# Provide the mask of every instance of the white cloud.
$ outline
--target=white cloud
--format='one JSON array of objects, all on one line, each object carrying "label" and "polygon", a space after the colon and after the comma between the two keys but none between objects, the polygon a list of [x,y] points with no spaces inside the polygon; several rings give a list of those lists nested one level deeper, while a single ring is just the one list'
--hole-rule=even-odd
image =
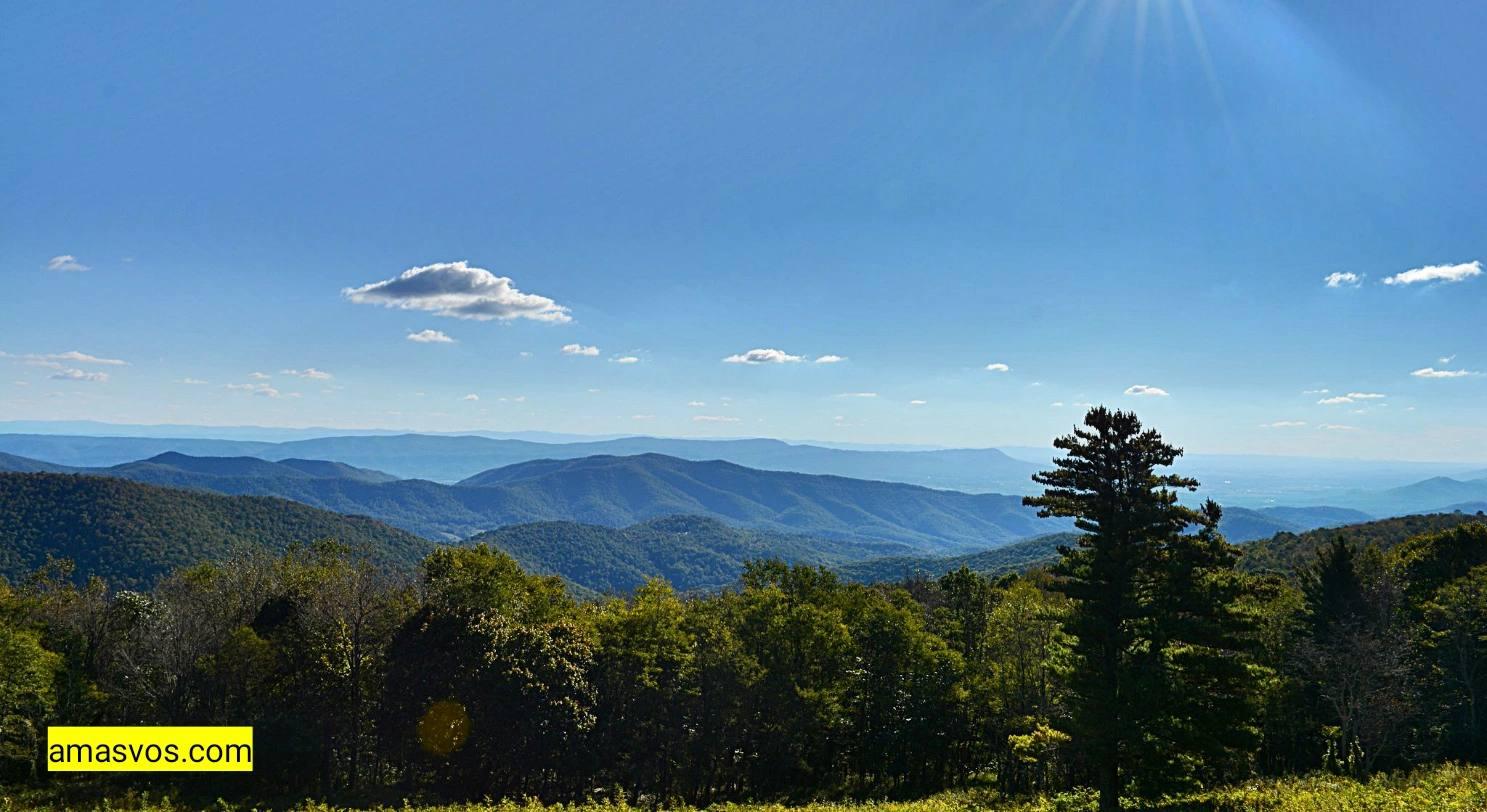
[{"label": "white cloud", "polygon": [[813,363],[822,364],[832,364],[849,360],[844,356],[832,354],[818,356]]},{"label": "white cloud", "polygon": [[1169,392],[1161,388],[1147,385],[1133,385],[1124,390],[1124,395],[1143,397],[1169,397]]},{"label": "white cloud", "polygon": [[511,320],[520,318],[555,323],[571,322],[569,309],[544,296],[522,292],[514,287],[510,278],[498,276],[485,269],[471,266],[464,260],[409,268],[395,278],[341,290],[344,296],[355,303],[376,304],[392,308],[428,311],[441,316],[480,320]]},{"label": "white cloud", "polygon": [[272,398],[276,398],[280,397],[280,391],[269,384],[259,383],[242,383],[240,384],[226,384],[223,388],[233,391],[241,391],[250,393],[254,395]]},{"label": "white cloud", "polygon": [[1322,424],[1321,428],[1325,430],[1334,431],[1354,431],[1358,430],[1357,427],[1339,424]]},{"label": "white cloud", "polygon": [[1061,401],[1055,401],[1050,404],[1050,408],[1060,408],[1064,406],[1064,403]]},{"label": "white cloud", "polygon": [[479,395],[471,393],[464,396],[461,400],[468,401],[480,401]]},{"label": "white cloud", "polygon": [[927,404],[927,401],[922,399],[917,399],[909,401],[909,405],[914,406],[922,406]]},{"label": "white cloud", "polygon": [[599,355],[600,349],[596,346],[587,346],[576,343],[571,343],[561,346],[561,352],[566,355],[594,357]]},{"label": "white cloud", "polygon": [[994,362],[987,365],[983,368],[988,371],[1003,373],[1010,371],[1010,367],[1007,364],[999,362]]},{"label": "white cloud", "polygon": [[847,393],[840,393],[835,397],[842,398],[877,398],[879,393],[873,392],[849,392]]},{"label": "white cloud", "polygon": [[631,416],[631,420],[642,421],[646,421],[655,419],[655,414],[636,414]]},{"label": "white cloud", "polygon": [[527,399],[525,395],[518,395],[520,396],[506,397],[502,397],[498,398],[498,402],[507,403],[505,402],[520,403],[524,403]]},{"label": "white cloud", "polygon": [[1348,396],[1335,396],[1333,397],[1325,398],[1318,401],[1318,405],[1332,405],[1349,404],[1354,402],[1353,398]]},{"label": "white cloud", "polygon": [[1362,277],[1356,274],[1349,272],[1334,272],[1323,278],[1327,288],[1356,287],[1362,283]]},{"label": "white cloud", "polygon": [[81,272],[90,270],[90,267],[81,263],[72,255],[59,255],[50,259],[45,266],[46,270],[56,272]]},{"label": "white cloud", "polygon": [[287,369],[281,370],[281,374],[307,379],[316,380],[328,380],[333,378],[333,374],[311,367],[303,370],[291,369]]},{"label": "white cloud", "polygon": [[688,408],[702,408],[708,405],[704,402],[695,400],[687,403]]},{"label": "white cloud", "polygon": [[1304,390],[1302,394],[1306,395],[1310,395],[1329,394],[1330,390],[1326,388],[1319,388],[1321,389]]},{"label": "white cloud", "polygon": [[1407,271],[1388,277],[1383,280],[1386,285],[1407,285],[1425,282],[1457,283],[1482,274],[1482,264],[1479,260],[1452,265],[1437,265],[1425,266]]},{"label": "white cloud", "polygon": [[610,359],[613,363],[615,363],[627,365],[639,363],[640,359],[635,356],[623,356]]},{"label": "white cloud", "polygon": [[1475,371],[1463,370],[1438,370],[1431,367],[1426,368],[1418,369],[1410,373],[1413,377],[1439,379],[1469,377],[1483,374]]},{"label": "white cloud", "polygon": [[118,366],[129,365],[126,361],[118,359],[102,358],[74,350],[62,353],[50,354],[43,357],[49,360],[66,361],[76,363]]},{"label": "white cloud", "polygon": [[1261,428],[1288,428],[1303,427],[1307,425],[1306,421],[1284,420],[1281,420],[1270,423],[1261,425]]},{"label": "white cloud", "polygon": [[255,380],[267,380],[271,377],[264,373],[255,371],[249,374],[248,378],[249,377]]},{"label": "white cloud", "polygon": [[1361,392],[1348,392],[1347,397],[1359,400],[1369,400],[1382,399],[1387,397],[1387,395],[1379,393]]},{"label": "white cloud", "polygon": [[739,422],[740,418],[728,416],[710,415],[694,415],[691,419],[695,422],[707,422],[726,423]]},{"label": "white cloud", "polygon": [[86,372],[82,370],[71,368],[67,368],[58,371],[49,376],[51,379],[69,381],[106,382],[109,378],[108,373],[98,372]]},{"label": "white cloud", "polygon": [[204,385],[208,383],[207,381],[190,377],[186,377],[177,381],[178,384],[193,385]]},{"label": "white cloud", "polygon": [[432,329],[425,329],[417,332],[410,333],[406,336],[406,340],[418,343],[456,343],[453,338],[441,331]]},{"label": "white cloud", "polygon": [[802,361],[804,357],[797,355],[792,355],[778,349],[768,348],[756,348],[745,352],[729,356],[723,359],[724,363],[747,364],[754,365],[772,363],[793,363]]},{"label": "white cloud", "polygon": [[63,361],[78,364],[88,364],[118,366],[125,366],[129,363],[119,359],[103,358],[75,350],[59,353],[12,355],[0,350],[0,357],[18,358],[29,365],[51,368],[61,368]]},{"label": "white cloud", "polygon": [[1440,357],[1437,362],[1443,365],[1447,365],[1454,361],[1457,355],[1453,355]]}]

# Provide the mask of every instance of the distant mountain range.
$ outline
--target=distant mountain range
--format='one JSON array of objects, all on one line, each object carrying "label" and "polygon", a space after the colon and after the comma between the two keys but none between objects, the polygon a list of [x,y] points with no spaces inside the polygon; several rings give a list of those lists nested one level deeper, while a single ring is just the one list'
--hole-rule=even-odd
[{"label": "distant mountain range", "polygon": [[299,458],[332,460],[387,472],[398,477],[453,483],[490,469],[539,459],[573,459],[594,456],[630,456],[653,453],[694,461],[722,460],[757,469],[883,480],[972,492],[1031,493],[1036,489],[1029,476],[1041,466],[1012,458],[994,448],[932,451],[878,451],[791,444],[768,439],[706,440],[633,437],[587,442],[557,443],[463,435],[404,434],[400,435],[337,436],[279,442],[190,438],[107,437],[30,434],[0,434],[0,452],[77,467],[107,467],[172,451],[197,456],[250,456],[268,460]]},{"label": "distant mountain range", "polygon": [[[487,471],[453,486],[421,480],[385,481],[381,472],[295,459],[276,463],[251,457],[202,458],[169,451],[144,460],[103,468],[51,467],[58,470],[228,493],[278,496],[340,513],[366,515],[436,540],[453,541],[506,525],[545,521],[571,521],[619,528],[662,516],[686,514],[709,516],[735,525],[849,541],[863,545],[865,554],[881,554],[885,543],[907,552],[954,552],[1000,545],[1067,526],[1065,521],[1040,519],[1015,496],[940,491],[906,484],[759,470],[719,461],[695,462],[656,454],[528,462]],[[10,463],[32,471],[37,462],[10,457]]]},{"label": "distant mountain range", "polygon": [[0,576],[14,581],[40,568],[49,557],[71,559],[81,577],[102,576],[114,587],[146,587],[171,568],[224,559],[238,552],[262,551],[281,553],[293,545],[324,539],[337,539],[385,569],[409,573],[434,546],[427,540],[368,518],[343,516],[282,499],[223,495],[158,487],[116,478],[38,473],[0,473]]},{"label": "distant mountain range", "polygon": [[[593,508],[608,516],[617,505],[665,505],[665,509],[764,510],[779,519],[794,512],[824,524],[820,511],[839,521],[884,521],[884,514],[864,514],[854,497],[893,506],[894,532],[903,532],[911,515],[955,525],[985,521],[978,511],[989,496],[940,492],[909,486],[753,471],[724,463],[695,463],[658,456],[530,463],[486,473],[472,486],[445,486],[419,481],[380,481],[385,474],[315,461],[268,462],[251,458],[197,458],[170,454],[88,475],[44,472],[0,473],[0,576],[16,580],[53,557],[74,559],[80,576],[100,575],[117,587],[143,587],[170,569],[248,551],[284,552],[290,545],[330,538],[346,543],[387,569],[410,574],[433,543],[367,517],[341,515],[283,499],[203,492],[202,486],[301,488],[306,493],[358,494],[371,503],[393,486],[411,489],[405,496],[431,492],[452,499],[473,494],[575,513]],[[741,527],[713,516],[662,515],[621,526],[565,521],[539,521],[504,526],[461,541],[488,544],[509,553],[529,570],[562,575],[582,594],[624,594],[650,577],[661,576],[683,590],[709,590],[734,583],[747,560],[769,558],[834,567],[849,579],[870,582],[940,574],[963,565],[992,576],[1049,563],[1060,544],[1074,543],[1074,534],[1058,533],[950,555],[943,552],[969,545],[878,540],[859,535],[815,536],[765,527]],[[1246,569],[1287,571],[1312,559],[1316,549],[1336,534],[1385,547],[1419,533],[1487,519],[1483,515],[1433,514],[1353,524],[1331,529],[1279,533],[1248,545],[1241,563]],[[1348,518],[1348,511],[1239,510],[1230,511],[1227,521],[1253,523],[1252,527]],[[131,476],[195,483],[190,491],[129,481]],[[35,462],[7,455],[0,466],[35,469]],[[887,491],[856,492],[859,485]]]},{"label": "distant mountain range", "polygon": [[[705,515],[737,525],[867,544],[899,544],[904,552],[943,553],[994,547],[1068,527],[1067,521],[1038,519],[1016,496],[960,493],[889,482],[758,470],[723,462],[696,462],[655,454],[532,461],[485,471],[451,486],[420,480],[398,480],[385,472],[326,461],[289,458],[274,462],[252,457],[199,457],[167,451],[148,459],[102,468],[60,466],[10,455],[0,456],[0,469],[84,473],[225,493],[279,496],[340,513],[368,515],[435,540],[453,541],[510,524],[563,520],[618,528],[667,515]],[[1222,529],[1234,542],[1370,519],[1360,511],[1328,507],[1227,508]]]},{"label": "distant mountain range", "polygon": [[[310,436],[321,429],[208,428],[184,426],[113,426],[98,424],[12,422],[0,424],[17,432],[0,434],[0,451],[56,464],[85,467],[108,467],[172,451],[197,456],[250,456],[268,460],[297,459],[331,460],[396,476],[452,483],[493,468],[540,459],[572,459],[598,455],[625,456],[654,453],[696,461],[721,460],[757,469],[832,475],[897,482],[975,493],[1029,494],[1038,490],[1029,475],[1047,466],[1055,453],[1051,448],[920,449],[751,439],[714,440],[641,437],[597,438],[528,432],[476,432],[469,435],[347,432],[331,436]],[[1464,482],[1487,478],[1487,470],[1467,464],[1192,453],[1180,458],[1177,470],[1200,479],[1203,495],[1231,507],[1262,508],[1281,505],[1349,507],[1375,516],[1442,509],[1454,504],[1487,500],[1479,495],[1443,500],[1428,492],[1393,497],[1384,492],[1441,476]],[[70,429],[79,433],[69,435],[42,433]],[[114,429],[122,436],[101,436]]]}]

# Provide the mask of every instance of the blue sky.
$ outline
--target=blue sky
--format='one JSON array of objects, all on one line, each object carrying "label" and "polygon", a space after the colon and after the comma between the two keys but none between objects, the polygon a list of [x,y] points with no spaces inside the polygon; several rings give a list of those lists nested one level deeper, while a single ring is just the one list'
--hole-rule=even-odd
[{"label": "blue sky", "polygon": [[[1487,461],[1487,374],[1487,352],[1487,113],[1478,84],[1487,5],[1469,2],[1344,4],[1201,0],[1051,0],[1047,2],[692,4],[35,4],[7,9],[0,54],[0,419],[641,433],[960,445],[1042,444],[1074,423],[1083,402],[1130,406],[1190,450]],[[728,363],[752,350],[779,350],[779,363]]]}]

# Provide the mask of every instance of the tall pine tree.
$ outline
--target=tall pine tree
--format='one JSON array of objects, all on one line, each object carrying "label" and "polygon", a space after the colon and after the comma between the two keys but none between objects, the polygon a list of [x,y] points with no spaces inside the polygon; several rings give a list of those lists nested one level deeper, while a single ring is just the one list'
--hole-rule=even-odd
[{"label": "tall pine tree", "polygon": [[1218,507],[1210,502],[1201,512],[1178,504],[1178,491],[1197,489],[1197,480],[1159,471],[1172,465],[1182,453],[1130,413],[1097,407],[1087,412],[1082,426],[1053,444],[1066,455],[1053,461],[1056,468],[1033,476],[1045,489],[1044,495],[1024,499],[1043,516],[1071,517],[1083,535],[1077,548],[1062,548],[1057,587],[1075,602],[1068,628],[1076,637],[1071,709],[1076,732],[1097,773],[1101,812],[1119,810],[1122,791],[1133,778],[1141,794],[1156,794],[1180,784],[1209,760],[1189,758],[1190,748],[1208,737],[1220,737],[1204,757],[1242,750],[1246,740],[1232,732],[1248,730],[1248,702],[1243,701],[1245,665],[1238,653],[1244,622],[1232,606],[1239,587],[1232,571],[1234,554],[1217,534]]}]

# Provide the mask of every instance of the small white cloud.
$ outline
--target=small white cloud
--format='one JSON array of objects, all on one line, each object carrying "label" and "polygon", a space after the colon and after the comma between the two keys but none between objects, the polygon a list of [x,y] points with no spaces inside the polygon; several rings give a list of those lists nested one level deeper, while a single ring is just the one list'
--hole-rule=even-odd
[{"label": "small white cloud", "polygon": [[1347,397],[1357,400],[1373,400],[1386,398],[1388,396],[1380,393],[1360,392],[1349,392]]},{"label": "small white cloud", "polygon": [[464,396],[461,400],[468,401],[479,401],[480,397],[476,394],[471,393]]},{"label": "small white cloud", "polygon": [[1349,272],[1334,272],[1323,278],[1327,288],[1356,287],[1362,283],[1362,277],[1356,274]]},{"label": "small white cloud", "polygon": [[1454,354],[1449,356],[1445,356],[1438,358],[1437,362],[1442,365],[1446,365],[1452,363],[1456,357]]},{"label": "small white cloud", "polygon": [[1482,274],[1482,264],[1479,260],[1455,265],[1432,265],[1410,270],[1388,277],[1383,280],[1386,285],[1406,285],[1432,282],[1457,283]]},{"label": "small white cloud", "polygon": [[765,364],[795,363],[804,360],[802,356],[789,354],[779,349],[767,348],[757,348],[723,358],[723,362],[727,363],[756,365]]},{"label": "small white cloud", "polygon": [[635,356],[622,356],[620,357],[612,358],[610,362],[626,365],[635,364],[640,362],[640,358]]},{"label": "small white cloud", "polygon": [[90,270],[90,267],[79,262],[75,256],[71,255],[61,255],[51,258],[46,264],[46,270],[54,272],[82,272]]},{"label": "small white cloud", "polygon": [[266,380],[270,379],[270,376],[264,373],[255,371],[255,372],[250,373],[248,377],[257,380]]},{"label": "small white cloud", "polygon": [[518,395],[520,396],[504,397],[498,398],[498,402],[505,403],[509,402],[514,403],[524,403],[527,399],[525,395]]},{"label": "small white cloud", "polygon": [[60,353],[11,355],[0,350],[0,357],[6,357],[18,359],[29,365],[50,368],[60,368],[63,362],[78,364],[86,364],[116,366],[125,366],[129,363],[121,359],[104,358],[74,350]]},{"label": "small white cloud", "polygon": [[1124,394],[1129,396],[1146,397],[1169,397],[1169,392],[1159,387],[1144,385],[1133,385],[1124,390]]},{"label": "small white cloud", "polygon": [[280,397],[280,391],[270,385],[262,383],[242,383],[240,384],[226,384],[223,388],[233,391],[240,391],[250,393],[254,395],[272,398],[276,398]]},{"label": "small white cloud", "polygon": [[1010,368],[1007,364],[999,362],[992,362],[994,363],[989,363],[983,368],[987,371],[1002,373],[1010,372]]},{"label": "small white cloud", "polygon": [[739,418],[730,416],[708,415],[694,415],[691,419],[695,422],[734,423],[732,422],[739,422]]},{"label": "small white cloud", "polygon": [[129,365],[126,361],[118,359],[102,358],[74,350],[66,352],[46,355],[45,358],[50,360],[65,361],[76,363],[118,366]]},{"label": "small white cloud", "polygon": [[533,355],[533,353],[529,351],[521,351],[517,354],[522,358],[531,358]]},{"label": "small white cloud", "polygon": [[687,403],[688,408],[701,408],[706,407],[706,403],[702,401],[695,400]]},{"label": "small white cloud", "polygon": [[1316,395],[1329,394],[1330,390],[1326,388],[1319,388],[1321,389],[1304,390],[1303,395]]},{"label": "small white cloud", "polygon": [[1306,421],[1284,420],[1281,420],[1270,423],[1261,425],[1262,428],[1290,428],[1303,427],[1307,425]]},{"label": "small white cloud", "polygon": [[1322,424],[1320,428],[1330,431],[1354,431],[1358,430],[1357,427],[1348,425],[1336,424]]},{"label": "small white cloud", "polygon": [[204,385],[208,383],[207,381],[190,377],[186,377],[177,381],[178,384],[193,385]]},{"label": "small white cloud", "polygon": [[293,369],[287,369],[281,370],[281,374],[287,375],[300,378],[315,380],[328,380],[333,378],[332,374],[312,367],[303,370]]},{"label": "small white cloud", "polygon": [[1065,404],[1061,401],[1055,401],[1050,404],[1050,408],[1062,408]]},{"label": "small white cloud", "polygon": [[927,404],[927,400],[920,399],[917,399],[909,401],[909,405],[914,406],[923,406]]},{"label": "small white cloud", "polygon": [[631,416],[631,420],[642,421],[647,421],[655,419],[655,414],[636,414]]},{"label": "small white cloud", "polygon": [[840,393],[835,397],[842,398],[877,398],[879,393],[873,392],[849,392],[847,393]]},{"label": "small white cloud", "polygon": [[1333,397],[1324,398],[1318,401],[1318,405],[1334,405],[1349,404],[1354,402],[1353,398],[1346,396],[1335,396]]},{"label": "small white cloud", "polygon": [[845,356],[843,356],[832,354],[818,356],[813,363],[822,364],[830,364],[839,363],[848,360]]},{"label": "small white cloud", "polygon": [[51,379],[69,381],[104,382],[109,381],[109,374],[101,372],[88,372],[73,368],[66,368],[58,371],[49,376]]},{"label": "small white cloud", "polygon": [[1483,374],[1479,372],[1466,370],[1438,370],[1431,367],[1418,369],[1410,373],[1414,377],[1437,379],[1459,378],[1477,376]]},{"label": "small white cloud", "polygon": [[417,332],[410,333],[406,336],[406,340],[418,343],[456,343],[453,338],[441,331],[432,329],[425,329]]},{"label": "small white cloud", "polygon": [[587,346],[576,343],[571,343],[561,346],[561,352],[566,355],[593,357],[599,355],[600,349],[596,346]]},{"label": "small white cloud", "polygon": [[485,269],[471,266],[464,260],[410,268],[394,278],[342,290],[343,296],[355,303],[376,304],[391,308],[421,310],[448,317],[481,320],[503,320],[526,319],[562,324],[572,320],[568,309],[547,297],[523,292],[514,287],[510,278],[498,276]]}]

